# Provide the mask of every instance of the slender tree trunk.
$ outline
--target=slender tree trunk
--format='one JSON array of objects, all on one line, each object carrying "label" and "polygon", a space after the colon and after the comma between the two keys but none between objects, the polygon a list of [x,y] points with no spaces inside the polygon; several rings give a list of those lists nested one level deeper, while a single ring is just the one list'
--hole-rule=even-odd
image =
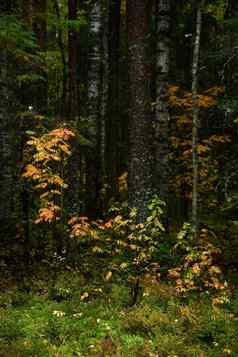
[{"label": "slender tree trunk", "polygon": [[61,114],[64,114],[66,109],[66,96],[67,76],[67,66],[63,38],[63,34],[61,26],[61,17],[59,5],[58,0],[52,0],[54,10],[56,15],[57,21],[57,41],[60,52],[62,64],[62,93],[60,109]]},{"label": "slender tree trunk", "polygon": [[236,0],[229,0],[228,3],[226,12],[225,17],[231,17],[238,16],[238,4]]},{"label": "slender tree trunk", "polygon": [[68,78],[68,95],[67,102],[68,112],[68,116],[71,120],[75,120],[79,115],[79,107],[78,109],[79,101],[78,94],[77,71],[77,58],[78,36],[77,31],[72,27],[73,21],[77,20],[77,0],[68,0],[68,18],[70,23],[69,27],[68,36],[68,69],[69,73]]},{"label": "slender tree trunk", "polygon": [[9,82],[8,73],[8,65],[7,50],[1,50],[0,83],[0,95],[1,99],[0,110],[0,160],[1,164],[0,185],[0,221],[1,231],[3,235],[2,239],[9,233],[8,230],[12,224],[12,198],[13,180],[12,161],[13,155],[12,118],[12,114],[10,110]]},{"label": "slender tree trunk", "polygon": [[130,96],[129,141],[128,185],[129,191],[129,206],[137,209],[137,218],[139,222],[143,221],[147,214],[147,208],[148,202],[151,196],[151,183],[152,179],[151,174],[151,157],[150,142],[151,138],[150,131],[151,123],[150,100],[150,68],[147,55],[147,47],[149,31],[148,12],[148,1],[142,0],[131,0],[127,2],[128,20],[128,36],[129,58],[129,76]]},{"label": "slender tree trunk", "polygon": [[87,212],[91,215],[96,213],[100,187],[99,177],[100,169],[100,147],[99,136],[101,124],[100,111],[102,88],[101,74],[102,58],[102,4],[101,0],[96,0],[92,5],[89,15],[90,26],[89,35],[90,47],[88,57],[88,113],[89,135],[89,139],[91,143],[91,146],[88,152],[87,159],[87,171],[86,175],[87,179],[86,185],[87,189]]},{"label": "slender tree trunk", "polygon": [[34,0],[33,3],[34,8],[33,6],[35,16],[33,24],[33,29],[36,35],[38,42],[39,45],[42,50],[46,50],[47,34],[47,0]]},{"label": "slender tree trunk", "polygon": [[30,29],[32,29],[33,23],[33,0],[22,0],[22,7],[23,15],[23,19]]},{"label": "slender tree trunk", "polygon": [[[101,75],[101,102],[100,125],[100,144],[99,142],[100,150],[100,187],[104,186],[106,174],[106,149],[107,127],[106,129],[107,123],[108,106],[109,84],[109,49],[108,38],[110,30],[109,27],[110,16],[109,5],[109,0],[105,0],[102,13],[102,19],[103,23],[102,30],[102,40],[101,44],[102,50]],[[100,205],[103,210],[105,207],[105,197],[101,197]]]},{"label": "slender tree trunk", "polygon": [[[68,0],[68,18],[69,22],[68,37],[68,69],[67,88],[66,109],[65,115],[71,124],[78,130],[79,122],[79,102],[78,79],[78,48],[79,36],[78,32],[73,26],[77,18],[77,12],[78,0]],[[68,206],[68,210],[75,214],[75,213],[79,213],[80,204],[79,201],[80,181],[79,177],[80,165],[80,151],[79,144],[76,140],[72,148],[72,153],[69,164],[69,168],[70,174],[69,179]]]},{"label": "slender tree trunk", "polygon": [[199,112],[198,91],[198,69],[199,63],[200,41],[202,21],[202,6],[200,2],[197,9],[196,24],[196,30],[194,46],[193,54],[192,75],[192,95],[193,109],[192,107],[193,115],[192,143],[192,156],[193,178],[192,201],[192,230],[195,238],[197,237],[198,229],[198,168],[198,155],[197,151],[198,139]]},{"label": "slender tree trunk", "polygon": [[[30,238],[30,194],[27,183],[21,180],[20,193],[20,204],[21,210],[20,214],[21,218],[21,228],[22,234],[21,234],[24,238],[24,262],[28,265],[30,258],[31,241]],[[35,124],[34,120],[29,121],[29,116],[27,119],[23,116],[18,119],[18,132],[19,136],[18,151],[18,159],[21,170],[24,166],[24,149],[26,144],[27,138],[26,131],[34,128]],[[33,31],[33,0],[22,0],[22,18],[29,31]],[[31,88],[24,86],[21,89],[21,103],[27,112],[29,104],[32,105],[31,100],[32,100],[29,94],[31,92]],[[18,173],[21,177],[22,170]]]},{"label": "slender tree trunk", "polygon": [[120,16],[121,0],[109,0],[109,27],[108,36],[109,58],[109,80],[108,103],[107,130],[107,173],[109,181],[109,185],[111,186],[111,194],[115,196],[116,190],[116,180],[119,174],[119,170],[121,134],[122,129],[120,124],[119,103],[119,72],[120,50]]},{"label": "slender tree trunk", "polygon": [[156,191],[160,193],[160,198],[168,204],[168,193],[169,171],[169,164],[168,160],[169,148],[168,142],[169,128],[169,117],[168,94],[169,67],[170,51],[170,26],[171,20],[170,15],[171,7],[170,0],[156,0],[157,24],[157,44],[156,67],[156,105],[154,129],[155,145],[155,183]]},{"label": "slender tree trunk", "polygon": [[[47,0],[34,0],[33,3],[33,30],[36,36],[37,42],[39,46],[41,51],[46,51],[47,45]],[[36,93],[37,101],[37,110],[40,112],[45,114],[47,110],[47,103],[48,99],[47,95],[48,89],[46,78],[44,79],[46,80],[37,82],[37,95]],[[44,78],[45,75],[44,70],[41,70],[40,73]]]},{"label": "slender tree trunk", "polygon": [[[16,218],[19,213],[17,207],[18,187],[15,179],[17,162],[16,139],[18,136],[16,121],[17,104],[14,95],[14,87],[15,69],[11,61],[11,57],[8,51],[7,44],[1,43],[0,54],[0,162],[1,164],[0,177],[0,233],[1,243],[3,244],[10,238],[15,238],[16,230]],[[17,11],[18,9],[16,1],[13,0],[0,3],[0,11],[1,15],[10,15]]]}]

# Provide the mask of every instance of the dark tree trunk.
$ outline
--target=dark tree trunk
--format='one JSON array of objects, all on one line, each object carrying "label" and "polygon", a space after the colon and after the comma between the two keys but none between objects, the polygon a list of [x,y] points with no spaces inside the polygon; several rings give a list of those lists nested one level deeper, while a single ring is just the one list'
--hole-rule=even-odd
[{"label": "dark tree trunk", "polygon": [[22,14],[24,22],[27,24],[30,29],[32,29],[33,21],[33,0],[22,0]]},{"label": "dark tree trunk", "polygon": [[73,21],[77,20],[77,0],[68,0],[68,17],[69,21],[68,42],[68,73],[69,71],[68,80],[68,91],[67,102],[68,112],[67,114],[69,119],[74,120],[78,118],[79,114],[78,104],[79,104],[78,96],[77,69],[77,55],[78,39],[78,35],[77,31],[73,27]]},{"label": "dark tree trunk", "polygon": [[[46,51],[47,45],[47,0],[34,0],[33,3],[33,30],[36,36],[37,42],[41,51]],[[37,95],[36,93],[37,101],[37,110],[42,113],[45,114],[47,110],[47,100],[48,100],[47,96],[48,88],[46,78],[44,79],[46,80],[37,82]],[[43,70],[39,69],[39,74],[43,77],[45,77],[45,74]]]},{"label": "dark tree trunk", "polygon": [[39,45],[42,50],[46,50],[47,36],[47,0],[35,0],[34,2],[33,0],[34,11],[35,17],[34,15],[33,29],[36,35],[38,42]]},{"label": "dark tree trunk", "polygon": [[0,110],[0,160],[1,164],[0,185],[0,220],[1,232],[3,233],[3,237],[9,233],[8,229],[12,226],[12,200],[13,178],[13,165],[12,158],[14,157],[13,146],[13,135],[12,131],[13,125],[13,116],[11,112],[10,107],[9,79],[8,68],[9,70],[7,53],[5,50],[1,50],[0,55],[1,55],[0,78],[0,95],[1,99]]},{"label": "dark tree trunk", "polygon": [[[14,95],[15,82],[15,73],[11,57],[8,51],[7,44],[1,43],[0,54],[0,161],[1,165],[0,176],[0,233],[1,243],[3,244],[10,238],[14,238],[16,233],[16,220],[18,212],[17,207],[18,188],[16,183],[17,159],[16,141],[18,137],[18,134],[16,130],[16,114],[17,110],[16,99]],[[13,12],[18,10],[16,1],[0,2],[0,11],[1,15],[11,15]]]},{"label": "dark tree trunk", "polygon": [[129,177],[128,183],[129,187],[129,205],[136,208],[138,212],[138,221],[144,220],[146,216],[148,202],[151,196],[151,183],[152,179],[151,174],[151,152],[150,147],[151,135],[150,131],[151,127],[150,94],[150,67],[147,55],[147,47],[149,31],[147,0],[131,0],[127,3],[128,17],[128,35],[129,57],[130,105],[129,140],[129,161],[128,165]]},{"label": "dark tree trunk", "polygon": [[61,102],[59,110],[61,115],[64,115],[66,110],[66,97],[67,77],[67,67],[65,51],[63,39],[63,34],[61,26],[61,18],[60,9],[59,5],[58,0],[52,0],[53,6],[53,8],[55,12],[57,20],[57,42],[59,49],[61,57],[62,65],[62,91]]},{"label": "dark tree trunk", "polygon": [[225,17],[237,17],[238,15],[238,4],[237,0],[229,0],[228,3],[226,11]]},{"label": "dark tree trunk", "polygon": [[[66,105],[67,111],[65,115],[71,124],[78,131],[80,110],[79,105],[79,94],[78,71],[78,54],[79,36],[78,32],[75,28],[75,22],[77,19],[78,0],[68,0],[68,18],[69,22],[68,37],[68,71],[67,90]],[[80,207],[79,197],[81,188],[79,175],[80,171],[80,151],[79,144],[76,140],[72,148],[72,153],[69,164],[69,169],[70,173],[68,181],[69,183],[68,202],[69,210],[73,213],[79,213]]]}]

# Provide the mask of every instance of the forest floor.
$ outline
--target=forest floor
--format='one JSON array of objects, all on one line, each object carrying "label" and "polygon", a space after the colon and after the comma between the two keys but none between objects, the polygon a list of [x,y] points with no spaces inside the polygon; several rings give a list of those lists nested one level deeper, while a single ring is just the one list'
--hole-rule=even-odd
[{"label": "forest floor", "polygon": [[52,356],[56,357],[91,356],[117,356],[134,357],[147,356],[156,357],[163,356],[172,357],[194,356],[201,357],[238,356],[238,291],[231,292],[217,305],[208,293],[198,294],[185,298],[178,297],[173,288],[166,283],[158,283],[143,288],[135,306],[129,307],[128,303],[131,292],[129,287],[122,283],[108,281],[103,284],[96,281],[87,283],[79,272],[71,270],[59,274],[51,281],[36,276],[26,283],[24,289],[13,283],[0,293],[0,357]]}]

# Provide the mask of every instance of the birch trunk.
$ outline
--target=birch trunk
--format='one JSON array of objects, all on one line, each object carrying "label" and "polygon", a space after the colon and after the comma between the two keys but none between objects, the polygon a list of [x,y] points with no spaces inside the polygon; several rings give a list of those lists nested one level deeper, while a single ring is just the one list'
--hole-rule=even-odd
[{"label": "birch trunk", "polygon": [[148,10],[147,6],[148,2],[144,0],[131,0],[127,3],[128,19],[128,36],[129,58],[129,76],[130,98],[129,127],[129,155],[128,172],[129,206],[137,209],[137,216],[138,222],[142,222],[145,218],[147,214],[147,207],[151,194],[151,164],[150,135],[151,118],[150,107],[150,68],[147,55],[147,47],[149,31]]},{"label": "birch trunk", "polygon": [[106,130],[107,112],[108,104],[109,82],[109,51],[108,38],[110,30],[109,27],[109,21],[110,17],[109,8],[109,0],[106,0],[104,6],[102,16],[103,16],[102,23],[103,21],[102,42],[101,44],[102,48],[102,53],[103,59],[102,57],[101,72],[101,109],[100,132],[100,175],[102,180],[102,184],[104,183],[106,172],[105,155],[106,157]]},{"label": "birch trunk", "polygon": [[198,229],[198,155],[197,151],[198,139],[199,112],[198,91],[198,69],[199,63],[200,41],[202,21],[202,6],[200,2],[197,9],[196,24],[196,29],[194,47],[193,53],[192,76],[192,104],[193,102],[192,109],[193,118],[192,141],[192,157],[193,177],[192,200],[192,230],[195,239],[197,237]]},{"label": "birch trunk", "polygon": [[121,133],[122,129],[120,124],[119,103],[119,72],[120,50],[120,16],[121,0],[109,0],[109,28],[108,35],[109,57],[109,80],[108,103],[107,132],[107,175],[109,180],[109,184],[111,188],[111,195],[115,195],[116,191],[116,180],[119,175],[120,151]]},{"label": "birch trunk", "polygon": [[156,4],[157,8],[157,45],[156,68],[156,107],[154,135],[155,139],[155,177],[156,181],[155,186],[160,195],[161,199],[168,203],[168,193],[169,171],[168,155],[169,153],[168,137],[169,133],[169,116],[168,93],[169,67],[170,53],[170,28],[171,20],[170,16],[171,6],[170,0],[158,0]]},{"label": "birch trunk", "polygon": [[89,136],[91,147],[88,153],[87,158],[86,186],[87,190],[87,204],[86,204],[88,213],[92,215],[96,213],[96,209],[99,193],[99,182],[100,160],[99,134],[100,132],[100,104],[102,88],[101,87],[101,76],[102,54],[102,44],[101,40],[102,36],[102,4],[101,0],[96,0],[92,5],[89,15],[89,26],[90,24],[89,35],[90,45],[88,57],[88,114]]}]

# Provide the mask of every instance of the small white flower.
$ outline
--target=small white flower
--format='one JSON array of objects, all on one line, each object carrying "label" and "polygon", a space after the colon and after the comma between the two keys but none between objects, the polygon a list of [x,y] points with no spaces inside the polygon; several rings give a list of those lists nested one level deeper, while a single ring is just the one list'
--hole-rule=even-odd
[{"label": "small white flower", "polygon": [[107,331],[111,330],[111,327],[106,323],[105,322],[104,326]]},{"label": "small white flower", "polygon": [[232,352],[230,349],[226,348],[222,351],[227,354],[231,354]]},{"label": "small white flower", "polygon": [[65,312],[56,310],[54,312],[53,310],[53,315],[58,316],[56,317],[61,317],[65,316]]},{"label": "small white flower", "polygon": [[78,318],[82,317],[83,313],[81,312],[79,313],[77,313],[73,314],[73,317]]}]

